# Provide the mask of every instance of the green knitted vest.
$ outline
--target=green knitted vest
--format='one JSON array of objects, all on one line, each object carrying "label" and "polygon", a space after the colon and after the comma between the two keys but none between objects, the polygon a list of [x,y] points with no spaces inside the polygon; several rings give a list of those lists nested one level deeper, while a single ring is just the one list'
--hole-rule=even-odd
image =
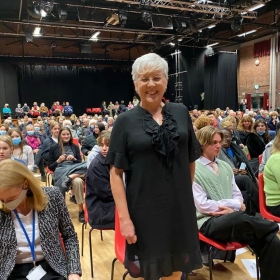
[{"label": "green knitted vest", "polygon": [[[206,194],[208,199],[214,200],[216,201],[224,199],[232,199],[232,170],[230,166],[226,162],[216,159],[216,161],[218,164],[219,174],[217,175],[202,164],[196,160],[196,168],[194,181],[202,187]],[[212,216],[205,215],[196,210],[198,228],[200,228],[204,222]]]}]

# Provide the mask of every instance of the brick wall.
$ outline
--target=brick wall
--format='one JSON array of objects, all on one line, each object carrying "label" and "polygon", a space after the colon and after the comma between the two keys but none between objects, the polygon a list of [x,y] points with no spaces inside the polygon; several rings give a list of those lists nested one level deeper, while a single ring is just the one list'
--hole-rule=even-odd
[{"label": "brick wall", "polygon": [[270,56],[262,57],[258,58],[260,62],[258,67],[255,63],[256,58],[253,57],[253,49],[254,45],[250,45],[243,47],[239,50],[239,56],[238,79],[238,95],[239,99],[246,97],[241,93],[255,93],[254,86],[256,84],[260,85],[259,92],[269,92],[270,70]]}]

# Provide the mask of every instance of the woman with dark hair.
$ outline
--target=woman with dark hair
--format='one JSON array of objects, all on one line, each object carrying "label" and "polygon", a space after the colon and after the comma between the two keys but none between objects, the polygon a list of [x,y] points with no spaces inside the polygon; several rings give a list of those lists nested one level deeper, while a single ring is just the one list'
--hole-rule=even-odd
[{"label": "woman with dark hair", "polygon": [[72,189],[72,195],[74,195],[79,209],[79,220],[82,224],[84,221],[84,214],[83,210],[84,196],[84,183],[81,177],[87,173],[87,167],[85,162],[83,163],[81,158],[79,146],[73,144],[73,140],[71,132],[68,127],[65,127],[60,130],[58,137],[58,143],[53,144],[50,148],[49,154],[48,167],[50,170],[54,171],[54,177],[53,177],[55,186],[58,186],[63,194],[71,189]]},{"label": "woman with dark hair", "polygon": [[95,125],[94,132],[93,134],[95,137],[97,139],[102,131],[105,130],[105,125],[101,122],[97,122]]}]

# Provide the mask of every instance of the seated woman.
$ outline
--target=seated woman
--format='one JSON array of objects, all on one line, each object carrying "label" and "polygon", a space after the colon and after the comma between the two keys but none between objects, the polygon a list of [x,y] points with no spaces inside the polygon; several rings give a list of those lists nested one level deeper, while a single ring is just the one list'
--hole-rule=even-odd
[{"label": "seated woman", "polygon": [[226,162],[231,166],[234,175],[235,181],[238,187],[242,193],[246,207],[246,213],[250,215],[255,215],[256,212],[259,212],[259,203],[258,186],[256,178],[247,158],[241,149],[238,145],[232,142],[231,133],[229,129],[224,128],[220,130],[223,134],[224,138],[222,143],[222,147],[219,154],[217,158]]},{"label": "seated woman", "polygon": [[96,156],[92,161],[90,165],[87,173],[86,182],[86,198],[85,198],[88,215],[89,223],[92,228],[106,229],[110,228],[114,228],[115,212],[115,205],[111,190],[110,181],[109,166],[105,164],[105,158],[107,154],[108,149],[110,140],[110,135],[111,133],[107,131],[103,131],[100,135],[97,140],[99,148],[99,152]]},{"label": "seated woman", "polygon": [[16,158],[12,156],[13,150],[13,143],[11,137],[7,135],[0,135],[0,161],[7,159],[11,159],[19,162],[25,165],[27,164],[22,160],[17,158]]},{"label": "seated woman", "polygon": [[241,119],[237,127],[237,131],[239,134],[240,140],[243,145],[246,145],[247,137],[249,134],[253,132],[253,127],[254,123],[252,118],[248,115],[244,115]]},{"label": "seated woman", "polygon": [[280,217],[280,174],[279,170],[280,158],[280,135],[279,131],[276,135],[276,136],[272,145],[271,152],[271,154],[268,160],[265,165],[264,170],[264,190],[266,198],[266,204],[269,212],[278,217]]},{"label": "seated woman", "polygon": [[6,103],[3,108],[2,110],[3,116],[4,120],[5,119],[12,116],[12,112],[9,106],[10,105]]},{"label": "seated woman", "polygon": [[[62,196],[58,189],[54,187],[41,187],[39,182],[28,169],[26,166],[15,161],[10,160],[0,161],[0,175],[1,179],[0,186],[0,258],[1,260],[0,265],[1,279],[13,280],[20,279],[26,279],[26,276],[34,269],[33,273],[37,272],[40,276],[27,279],[33,279],[80,280],[81,270],[78,241],[70,216]],[[60,233],[62,237],[65,247],[65,252],[61,244]],[[9,244],[7,247],[7,240],[9,240]]]},{"label": "seated woman", "polygon": [[9,126],[5,123],[4,123],[0,125],[0,135],[6,135],[7,134],[9,130]]},{"label": "seated woman", "polygon": [[71,189],[72,189],[72,193],[75,197],[79,210],[79,221],[84,224],[84,213],[83,209],[84,195],[84,183],[81,177],[86,174],[87,170],[86,163],[83,163],[81,157],[79,147],[73,143],[73,139],[69,128],[64,127],[60,131],[58,137],[58,143],[53,144],[50,148],[49,153],[48,168],[52,171],[54,171],[54,184],[58,186],[63,194]]},{"label": "seated woman", "polygon": [[37,106],[37,102],[34,102],[32,107],[30,111],[31,117],[36,118],[40,115],[40,109],[38,105]]},{"label": "seated woman", "polygon": [[270,138],[268,132],[268,127],[264,119],[258,119],[254,124],[253,128],[253,132],[248,135],[247,138],[246,144],[249,152],[252,159],[255,158],[259,159],[258,158],[260,154],[261,155],[265,149],[266,144],[268,144],[270,140]]},{"label": "seated woman", "polygon": [[25,142],[22,136],[21,130],[17,128],[13,128],[8,131],[8,135],[11,137],[13,145],[13,149],[12,154],[13,157],[24,161],[30,171],[33,171],[34,165],[34,158],[32,148],[28,145]]}]

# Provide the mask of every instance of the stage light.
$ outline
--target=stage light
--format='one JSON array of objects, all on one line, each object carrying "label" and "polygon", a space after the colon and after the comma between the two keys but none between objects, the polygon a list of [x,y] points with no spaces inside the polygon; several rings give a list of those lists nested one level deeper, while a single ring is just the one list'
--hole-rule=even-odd
[{"label": "stage light", "polygon": [[39,37],[44,35],[43,29],[40,27],[35,27],[34,31],[33,32],[33,36],[35,37]]},{"label": "stage light", "polygon": [[239,37],[244,37],[242,36],[246,37],[245,36],[255,32],[258,30],[250,30],[250,31],[242,33],[237,35]]},{"label": "stage light", "polygon": [[118,14],[119,16],[119,21],[122,27],[126,24],[127,18],[127,11],[123,10],[119,10]]},{"label": "stage light", "polygon": [[256,4],[252,6],[247,9],[249,11],[253,11],[262,7],[266,5],[263,3],[258,3],[260,4]]},{"label": "stage light", "polygon": [[31,33],[27,33],[26,36],[26,42],[33,42],[33,37]]},{"label": "stage light", "polygon": [[147,10],[142,10],[141,15],[142,20],[146,23],[151,23],[152,21],[152,12]]},{"label": "stage light", "polygon": [[61,22],[65,22],[67,18],[67,11],[63,9],[59,8],[58,11],[59,18]]},{"label": "stage light", "polygon": [[95,32],[92,36],[91,36],[89,40],[94,41],[98,41],[98,37],[97,39],[98,35],[99,37],[100,31]]},{"label": "stage light", "polygon": [[210,44],[205,47],[208,48],[215,46],[219,44],[217,41],[216,43]]}]

